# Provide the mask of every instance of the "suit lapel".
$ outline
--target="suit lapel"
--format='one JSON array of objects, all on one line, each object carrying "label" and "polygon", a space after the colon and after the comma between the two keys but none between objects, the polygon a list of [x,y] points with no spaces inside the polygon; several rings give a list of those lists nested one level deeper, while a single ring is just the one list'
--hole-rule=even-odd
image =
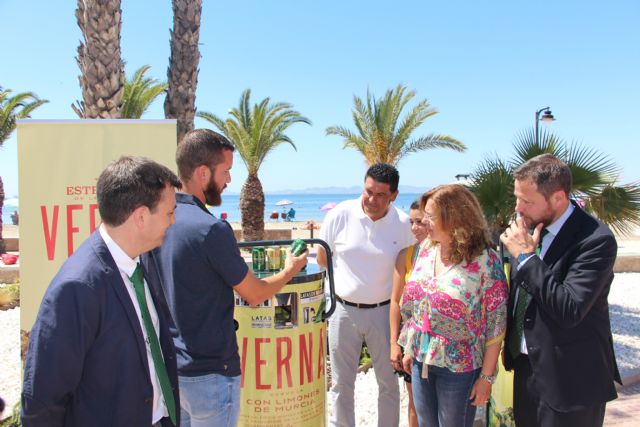
[{"label": "suit lapel", "polygon": [[[153,301],[154,307],[158,316],[159,330],[159,335],[162,335],[162,333],[169,325],[166,324],[168,313],[170,315],[164,294],[164,292],[160,284],[160,279],[157,271],[154,265],[155,261],[152,253],[148,253],[141,256],[141,265],[143,269],[145,279],[151,296]],[[143,262],[143,257],[150,260],[150,262]]]},{"label": "suit lapel", "polygon": [[550,266],[560,259],[574,242],[574,235],[580,230],[581,216],[583,213],[580,207],[576,206],[575,205],[574,210],[553,240],[543,259],[546,264]]},{"label": "suit lapel", "polygon": [[101,261],[109,283],[112,287],[126,314],[129,323],[135,336],[139,354],[141,358],[141,362],[146,367],[145,372],[149,377],[149,368],[146,347],[139,319],[128,291],[115,262],[106,244],[97,230],[92,237],[94,237],[93,244],[94,250],[97,256]]}]

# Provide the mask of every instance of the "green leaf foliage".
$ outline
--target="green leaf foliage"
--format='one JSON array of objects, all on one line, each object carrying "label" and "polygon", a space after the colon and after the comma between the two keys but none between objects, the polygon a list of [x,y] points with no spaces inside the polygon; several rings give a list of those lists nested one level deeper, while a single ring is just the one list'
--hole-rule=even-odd
[{"label": "green leaf foliage", "polygon": [[294,110],[290,104],[282,102],[271,104],[270,99],[266,98],[252,106],[250,102],[250,90],[246,89],[242,94],[237,108],[232,108],[229,112],[230,117],[224,120],[209,112],[198,112],[197,116],[206,120],[214,125],[232,142],[247,168],[248,176],[241,190],[240,202],[241,220],[244,240],[262,240],[264,232],[264,192],[257,173],[268,154],[281,144],[289,144],[296,150],[295,144],[285,132],[291,126],[297,123],[311,124],[310,120]]},{"label": "green leaf foliage", "polygon": [[544,131],[539,135],[539,141],[535,141],[534,130],[519,133],[513,145],[514,154],[510,161],[506,162],[497,158],[486,158],[471,175],[471,189],[478,198],[494,236],[507,226],[515,207],[515,199],[513,195],[513,170],[526,161],[540,154],[551,153],[566,163],[571,170],[573,179],[571,192],[574,199],[584,201],[585,208],[617,232],[623,235],[632,232],[635,226],[640,225],[640,183],[636,182],[624,185],[617,185],[616,181],[619,174],[619,169],[610,157],[603,153],[575,142],[567,143],[552,133]]},{"label": "green leaf foliage", "polygon": [[16,120],[21,119],[29,118],[32,112],[49,101],[39,98],[33,92],[24,92],[11,96],[12,91],[8,89],[2,89],[0,86],[0,146],[7,140],[16,127]]},{"label": "green leaf foliage", "polygon": [[257,104],[250,106],[250,90],[246,89],[242,95],[238,107],[229,111],[230,117],[224,120],[208,112],[198,112],[197,116],[208,121],[218,128],[234,145],[245,164],[250,175],[256,175],[262,163],[270,152],[281,144],[289,144],[296,150],[295,143],[284,133],[292,124],[301,123],[311,124],[310,120],[294,110],[290,104],[281,102],[270,105],[270,99],[266,98]]},{"label": "green leaf foliage", "polygon": [[166,91],[168,84],[145,76],[151,67],[149,65],[145,65],[136,70],[132,78],[126,78],[123,97],[123,104],[121,114],[122,119],[139,119],[148,109],[155,99]]},{"label": "green leaf foliage", "polygon": [[446,148],[461,152],[467,149],[463,143],[450,136],[437,134],[432,134],[411,139],[411,134],[430,117],[438,113],[432,108],[426,99],[421,101],[407,112],[401,121],[400,116],[407,105],[416,95],[416,91],[407,91],[407,86],[399,85],[394,89],[389,89],[381,99],[377,99],[367,90],[366,102],[358,96],[354,96],[354,107],[352,114],[356,132],[341,126],[331,126],[326,129],[326,134],[341,136],[344,141],[343,148],[354,148],[362,154],[369,165],[380,162],[395,165],[405,156],[412,153],[434,148]]},{"label": "green leaf foliage", "polygon": [[508,164],[496,157],[485,159],[477,168],[472,176],[470,189],[478,199],[489,224],[492,233],[498,233],[508,225],[513,213],[513,208],[515,205],[515,198],[513,194],[513,184],[512,171]]}]

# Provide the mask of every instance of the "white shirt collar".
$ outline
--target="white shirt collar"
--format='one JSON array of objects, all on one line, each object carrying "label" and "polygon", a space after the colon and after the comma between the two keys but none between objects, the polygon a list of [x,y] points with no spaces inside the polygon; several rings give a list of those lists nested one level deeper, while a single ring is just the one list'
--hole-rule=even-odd
[{"label": "white shirt collar", "polygon": [[564,224],[568,219],[575,209],[574,205],[570,202],[567,208],[563,214],[555,221],[553,223],[546,227],[546,229],[549,233],[555,237],[559,232]]},{"label": "white shirt collar", "polygon": [[139,255],[133,259],[129,257],[115,241],[111,237],[102,223],[99,228],[100,235],[101,235],[119,270],[126,274],[127,277],[131,277],[139,261]]},{"label": "white shirt collar", "polygon": [[368,219],[371,223],[378,224],[386,222],[390,216],[392,210],[394,206],[392,202],[388,205],[386,214],[375,221],[368,216],[364,210],[363,203],[363,194],[358,199],[360,209],[358,211],[358,217],[361,219]]}]

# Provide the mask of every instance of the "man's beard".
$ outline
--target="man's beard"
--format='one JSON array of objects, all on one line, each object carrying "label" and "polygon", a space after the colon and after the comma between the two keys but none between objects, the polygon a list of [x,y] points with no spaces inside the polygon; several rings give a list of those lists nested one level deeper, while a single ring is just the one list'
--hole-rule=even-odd
[{"label": "man's beard", "polygon": [[206,203],[211,206],[220,206],[222,201],[221,196],[222,191],[218,189],[214,181],[212,179],[203,191],[204,193]]},{"label": "man's beard", "polygon": [[525,224],[528,229],[532,230],[540,223],[542,223],[544,228],[552,224],[554,217],[555,213],[551,211],[547,212],[545,212],[545,214],[537,221],[533,221],[531,218],[525,217]]}]

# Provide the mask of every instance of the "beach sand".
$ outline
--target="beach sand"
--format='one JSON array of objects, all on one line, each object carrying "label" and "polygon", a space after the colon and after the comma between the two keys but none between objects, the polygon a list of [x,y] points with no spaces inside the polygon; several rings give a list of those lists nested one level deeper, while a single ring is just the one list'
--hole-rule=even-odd
[{"label": "beach sand", "polygon": [[[291,239],[307,239],[311,238],[311,230],[307,229],[307,221],[292,221],[288,222],[280,221],[265,221],[265,230],[280,230],[287,229],[292,231]],[[313,238],[317,238],[319,234],[319,228],[321,224],[320,222],[314,222],[315,227],[313,231]],[[240,222],[229,222],[234,230],[240,230],[241,228]]]}]

